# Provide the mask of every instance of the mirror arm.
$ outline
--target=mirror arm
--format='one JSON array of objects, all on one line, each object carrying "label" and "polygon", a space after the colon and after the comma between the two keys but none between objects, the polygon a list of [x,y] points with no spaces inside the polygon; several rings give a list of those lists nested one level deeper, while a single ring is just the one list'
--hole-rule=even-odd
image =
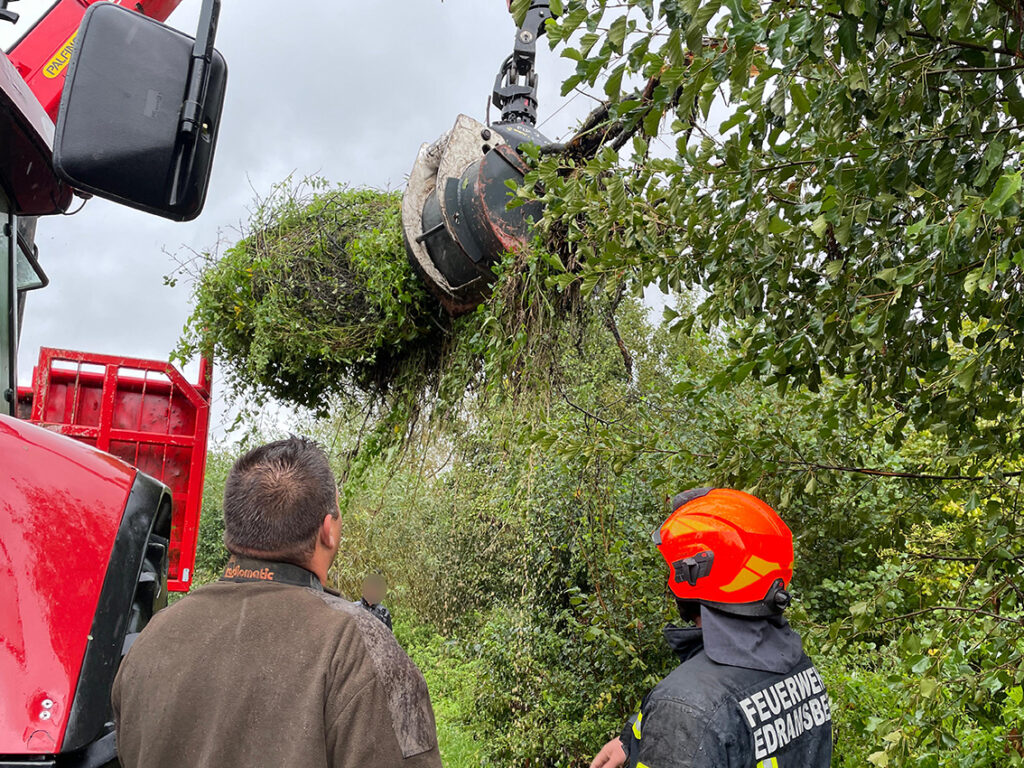
[{"label": "mirror arm", "polygon": [[187,89],[181,111],[171,184],[170,205],[178,205],[186,192],[185,188],[191,175],[197,141],[202,128],[203,113],[210,74],[210,64],[212,60],[221,0],[203,0],[198,29],[193,48]]}]

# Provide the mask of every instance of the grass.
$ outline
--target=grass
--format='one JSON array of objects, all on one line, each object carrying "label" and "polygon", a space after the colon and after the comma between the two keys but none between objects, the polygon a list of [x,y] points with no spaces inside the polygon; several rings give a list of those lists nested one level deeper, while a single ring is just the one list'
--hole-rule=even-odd
[{"label": "grass", "polygon": [[396,638],[418,665],[426,680],[435,714],[439,744],[443,765],[447,768],[477,768],[487,763],[485,747],[477,738],[472,722],[475,704],[472,698],[473,680],[480,674],[479,661],[468,658],[463,648],[457,642],[448,640],[425,627],[413,625],[396,617],[395,626]]}]

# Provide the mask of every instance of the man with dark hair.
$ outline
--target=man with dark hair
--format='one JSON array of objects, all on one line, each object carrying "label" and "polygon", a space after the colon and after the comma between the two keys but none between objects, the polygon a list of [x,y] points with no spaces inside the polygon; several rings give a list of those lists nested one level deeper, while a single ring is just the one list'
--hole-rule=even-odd
[{"label": "man with dark hair", "polygon": [[224,500],[225,544],[232,556],[219,582],[203,587],[156,615],[124,658],[113,687],[113,703],[120,761],[124,768],[206,768],[312,766],[328,768],[441,768],[433,712],[422,674],[375,617],[325,588],[327,573],[339,547],[341,526],[336,483],[324,451],[312,441],[293,437],[256,448],[240,458],[227,476]]},{"label": "man with dark hair", "polygon": [[387,583],[383,576],[376,574],[370,574],[362,581],[361,597],[355,604],[368,611],[382,622],[389,630],[393,629],[390,611],[382,604],[387,590]]}]

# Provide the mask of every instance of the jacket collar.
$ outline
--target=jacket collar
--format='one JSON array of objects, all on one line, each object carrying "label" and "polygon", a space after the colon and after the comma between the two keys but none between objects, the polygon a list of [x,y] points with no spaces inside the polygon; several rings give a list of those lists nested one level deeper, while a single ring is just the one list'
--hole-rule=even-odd
[{"label": "jacket collar", "polygon": [[232,556],[225,568],[220,581],[238,583],[261,582],[272,582],[300,586],[320,591],[326,591],[316,575],[302,567],[289,563],[236,556]]},{"label": "jacket collar", "polygon": [[711,660],[720,664],[779,674],[788,673],[803,657],[802,640],[790,627],[784,615],[780,614],[761,618],[747,618],[736,616],[702,605],[701,616],[706,653]]},{"label": "jacket collar", "polygon": [[679,657],[681,662],[685,662],[701,651],[704,647],[704,639],[702,630],[697,627],[680,627],[670,623],[663,630],[664,636],[670,648]]},{"label": "jacket collar", "polygon": [[664,628],[664,636],[673,652],[685,663],[703,649],[709,659],[719,664],[781,674],[790,671],[803,657],[802,641],[782,615],[754,619],[737,617],[701,606],[701,627],[680,627],[670,623]]}]

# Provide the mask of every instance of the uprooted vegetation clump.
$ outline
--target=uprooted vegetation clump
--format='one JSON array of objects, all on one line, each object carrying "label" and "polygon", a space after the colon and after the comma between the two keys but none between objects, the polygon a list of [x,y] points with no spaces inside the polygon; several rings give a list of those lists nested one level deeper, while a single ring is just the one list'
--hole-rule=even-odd
[{"label": "uprooted vegetation clump", "polygon": [[385,443],[401,439],[424,410],[436,419],[459,409],[466,394],[488,386],[510,395],[530,390],[549,392],[560,375],[559,348],[578,342],[597,316],[614,332],[614,312],[623,292],[609,304],[599,286],[584,298],[576,285],[562,286],[566,272],[559,255],[539,239],[514,253],[505,254],[496,265],[492,294],[474,312],[452,319],[430,293],[408,259],[403,242],[400,193],[336,186],[316,177],[297,184],[287,180],[276,186],[268,198],[259,201],[237,240],[221,254],[203,253],[184,270],[194,279],[193,309],[175,355],[182,360],[204,353],[215,358],[233,395],[258,408],[268,400],[306,408],[322,415],[336,405],[339,395],[367,411],[367,421],[393,433]]},{"label": "uprooted vegetation clump", "polygon": [[426,365],[450,321],[420,282],[407,258],[401,236],[401,193],[330,186],[316,179],[299,185],[284,183],[256,207],[239,240],[218,257],[206,253],[196,276],[193,310],[178,352],[187,357],[200,350],[210,353],[226,367],[232,388],[263,399],[267,396],[321,410],[330,394],[352,389],[383,392],[403,368]]}]

